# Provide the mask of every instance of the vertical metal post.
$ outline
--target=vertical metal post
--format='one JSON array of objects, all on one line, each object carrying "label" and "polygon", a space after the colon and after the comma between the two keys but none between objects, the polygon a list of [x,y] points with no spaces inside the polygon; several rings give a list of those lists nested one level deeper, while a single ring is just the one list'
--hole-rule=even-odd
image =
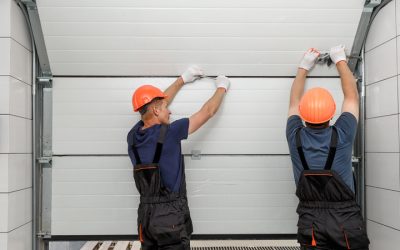
[{"label": "vertical metal post", "polygon": [[33,79],[32,93],[33,119],[33,146],[32,179],[33,183],[32,200],[33,221],[32,232],[32,250],[47,250],[49,245],[47,239],[51,239],[51,207],[52,185],[52,102],[52,74],[46,48],[37,6],[35,0],[15,0],[20,7],[26,19],[31,34],[33,51],[33,63],[32,67]]},{"label": "vertical metal post", "polygon": [[42,168],[42,180],[41,195],[42,193],[41,202],[42,205],[41,210],[41,232],[39,232],[41,237],[46,238],[51,237],[51,207],[52,185],[52,117],[52,84],[50,78],[38,78],[38,81],[43,85],[42,92],[42,123],[42,155],[38,160]]}]

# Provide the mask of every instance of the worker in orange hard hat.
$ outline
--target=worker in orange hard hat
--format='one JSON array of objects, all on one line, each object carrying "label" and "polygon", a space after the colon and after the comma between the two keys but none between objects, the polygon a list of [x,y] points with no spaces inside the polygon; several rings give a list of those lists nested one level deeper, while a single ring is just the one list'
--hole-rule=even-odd
[{"label": "worker in orange hard hat", "polygon": [[135,90],[132,99],[133,109],[141,114],[141,119],[131,130],[128,134],[128,152],[134,168],[134,178],[137,189],[140,195],[140,202],[138,210],[138,234],[143,250],[171,249],[190,250],[190,237],[193,229],[187,201],[184,161],[181,151],[181,141],[187,139],[188,135],[193,133],[209,120],[217,111],[230,85],[229,79],[224,76],[218,76],[215,80],[216,89],[214,94],[202,107],[199,111],[187,118],[183,118],[170,123],[170,113],[168,106],[178,92],[185,84],[196,80],[203,76],[203,72],[198,66],[192,66],[164,91],[150,85],[144,85]]},{"label": "worker in orange hard hat", "polygon": [[329,125],[336,112],[336,104],[331,94],[325,88],[312,88],[303,95],[307,74],[313,67],[319,55],[318,49],[311,49],[306,52],[300,64],[291,89],[288,120],[287,121],[286,134],[290,152],[299,201],[297,212],[299,216],[297,238],[302,250],[321,249],[332,250],[351,249],[364,250],[369,248],[369,242],[360,210],[355,198],[355,187],[352,169],[352,146],[356,135],[359,112],[359,98],[356,81],[347,64],[344,46],[339,45],[330,49],[330,57],[335,64],[340,76],[344,99],[342,106],[341,114],[334,124]]}]

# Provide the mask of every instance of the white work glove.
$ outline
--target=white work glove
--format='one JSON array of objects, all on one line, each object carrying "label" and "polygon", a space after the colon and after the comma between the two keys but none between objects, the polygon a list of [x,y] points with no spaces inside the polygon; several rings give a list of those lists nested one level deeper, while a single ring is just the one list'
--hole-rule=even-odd
[{"label": "white work glove", "polygon": [[310,48],[304,55],[301,62],[299,66],[299,68],[302,68],[308,71],[312,68],[314,67],[316,60],[320,54],[319,51],[313,48]]},{"label": "white work glove", "polygon": [[343,45],[337,45],[339,46],[332,47],[330,50],[330,57],[332,61],[336,64],[341,61],[346,61],[345,46]]},{"label": "white work glove", "polygon": [[194,81],[200,78],[200,77],[204,75],[203,70],[199,67],[196,65],[192,65],[194,66],[189,67],[181,76],[185,84],[186,83],[192,82]]},{"label": "white work glove", "polygon": [[225,93],[229,88],[230,84],[230,82],[229,78],[223,75],[221,75],[217,77],[215,81],[215,84],[217,88],[223,88],[225,89]]}]

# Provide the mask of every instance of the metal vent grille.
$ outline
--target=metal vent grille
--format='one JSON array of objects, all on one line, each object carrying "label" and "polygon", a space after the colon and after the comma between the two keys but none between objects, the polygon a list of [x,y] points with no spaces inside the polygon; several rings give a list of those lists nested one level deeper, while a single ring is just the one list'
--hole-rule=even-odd
[{"label": "metal vent grille", "polygon": [[300,250],[300,247],[285,246],[281,246],[277,247],[278,246],[273,247],[269,246],[261,246],[259,247],[191,247],[191,250]]}]

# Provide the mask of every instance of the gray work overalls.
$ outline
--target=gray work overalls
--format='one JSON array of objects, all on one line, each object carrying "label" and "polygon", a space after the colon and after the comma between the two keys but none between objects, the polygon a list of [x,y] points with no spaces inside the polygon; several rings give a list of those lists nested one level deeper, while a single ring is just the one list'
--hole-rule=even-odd
[{"label": "gray work overalls", "polygon": [[360,209],[356,202],[354,193],[343,181],[339,175],[331,168],[335,156],[338,136],[336,128],[332,125],[332,133],[329,153],[324,170],[310,170],[304,155],[302,147],[300,134],[301,128],[296,132],[296,146],[304,169],[301,174],[297,188],[296,193],[300,201],[297,210],[299,217],[297,238],[303,249],[323,249],[336,250],[353,249],[364,250],[368,249],[369,243]]}]

